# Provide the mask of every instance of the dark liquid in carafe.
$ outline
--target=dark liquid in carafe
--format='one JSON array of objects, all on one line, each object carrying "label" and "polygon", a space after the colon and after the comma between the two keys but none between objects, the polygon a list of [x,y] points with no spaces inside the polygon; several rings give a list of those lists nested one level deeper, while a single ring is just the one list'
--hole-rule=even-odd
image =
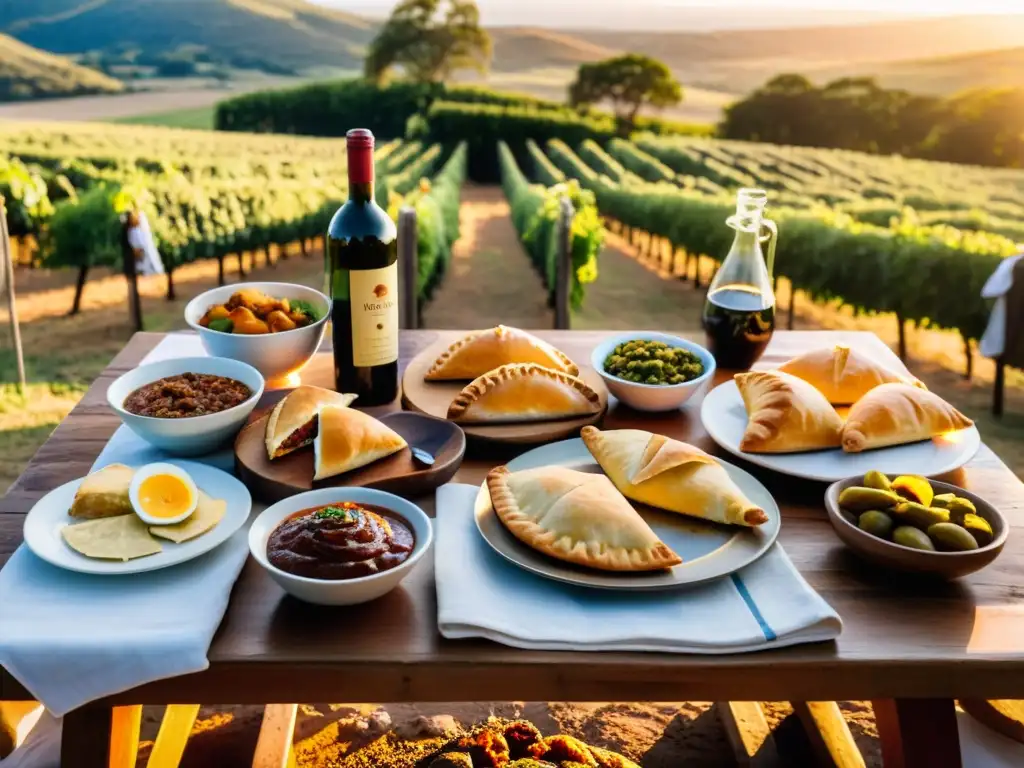
[{"label": "dark liquid in carafe", "polygon": [[719,367],[727,369],[748,369],[760,358],[773,334],[775,322],[775,307],[773,299],[768,299],[755,289],[745,286],[727,285],[710,292],[706,298],[702,319],[702,324],[706,333],[707,344]]}]

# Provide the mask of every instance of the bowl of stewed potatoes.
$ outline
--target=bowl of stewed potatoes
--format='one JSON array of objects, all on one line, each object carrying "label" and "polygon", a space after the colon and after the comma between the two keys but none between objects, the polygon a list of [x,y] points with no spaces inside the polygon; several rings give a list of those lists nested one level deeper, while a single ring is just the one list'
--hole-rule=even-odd
[{"label": "bowl of stewed potatoes", "polygon": [[189,302],[185,309],[185,320],[199,335],[206,352],[212,356],[240,360],[255,368],[269,381],[286,379],[306,365],[316,352],[322,341],[331,307],[331,300],[319,291],[303,285],[275,282],[251,282],[220,287],[204,292]]}]

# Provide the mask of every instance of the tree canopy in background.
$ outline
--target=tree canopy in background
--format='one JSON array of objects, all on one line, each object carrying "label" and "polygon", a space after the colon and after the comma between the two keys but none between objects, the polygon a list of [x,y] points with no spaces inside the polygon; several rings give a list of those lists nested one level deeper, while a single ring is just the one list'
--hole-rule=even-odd
[{"label": "tree canopy in background", "polygon": [[403,0],[395,9],[371,45],[365,61],[365,73],[368,78],[378,81],[385,79],[393,67],[401,67],[409,78],[418,82],[443,82],[456,70],[471,68],[485,72],[490,62],[492,49],[490,37],[480,25],[479,11],[474,0]]},{"label": "tree canopy in background", "polygon": [[683,96],[682,87],[665,64],[648,56],[630,53],[593,63],[585,63],[580,66],[576,79],[569,87],[569,101],[572,106],[585,108],[606,101],[611,103],[622,128],[621,132],[627,136],[633,129],[639,112],[644,106],[665,107],[681,103]]},{"label": "tree canopy in background", "polygon": [[947,99],[913,94],[904,90],[882,88],[872,77],[843,78],[819,87],[800,74],[778,75],[745,98],[728,107],[718,131],[721,137],[784,144],[857,150],[867,152],[922,157],[953,162],[1008,167],[1024,167],[1024,89],[978,89]]}]

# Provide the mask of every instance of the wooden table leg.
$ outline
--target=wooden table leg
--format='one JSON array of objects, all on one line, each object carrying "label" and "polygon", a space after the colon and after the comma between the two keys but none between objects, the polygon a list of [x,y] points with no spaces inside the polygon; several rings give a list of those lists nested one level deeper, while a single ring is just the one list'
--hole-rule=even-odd
[{"label": "wooden table leg", "polygon": [[782,765],[772,732],[765,718],[759,702],[716,702],[715,706],[733,753],[735,764],[743,768],[777,768]]},{"label": "wooden table leg", "polygon": [[880,740],[884,768],[962,768],[955,704],[952,699],[899,699],[872,701]]},{"label": "wooden table leg", "polygon": [[793,709],[804,727],[818,766],[827,766],[831,768],[864,768],[865,763],[840,709],[836,702],[791,702]]},{"label": "wooden table leg", "polygon": [[66,714],[63,719],[61,749],[61,768],[108,768],[110,755],[110,737],[113,718],[113,709],[108,706],[92,706],[88,705]]},{"label": "wooden table leg", "polygon": [[142,705],[127,705],[114,708],[110,736],[110,768],[135,768],[139,744],[139,736],[142,714]]}]

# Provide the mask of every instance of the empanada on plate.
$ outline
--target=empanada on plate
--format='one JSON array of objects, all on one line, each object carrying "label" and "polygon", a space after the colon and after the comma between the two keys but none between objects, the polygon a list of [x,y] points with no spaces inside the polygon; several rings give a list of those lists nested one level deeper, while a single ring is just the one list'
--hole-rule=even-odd
[{"label": "empanada on plate", "polygon": [[363,467],[373,462],[391,455],[405,448],[407,444],[405,439],[385,424],[363,412],[344,406],[329,405],[320,408],[318,431],[314,440],[315,471],[314,480],[319,480]]},{"label": "empanada on plate", "polygon": [[789,374],[776,371],[738,373],[734,378],[748,413],[748,423],[739,447],[741,451],[756,453],[787,453],[839,447],[842,420],[823,394],[807,382]]},{"label": "empanada on plate", "polygon": [[847,405],[855,403],[871,390],[884,383],[904,383],[923,388],[924,384],[911,376],[892,370],[872,360],[860,351],[840,345],[830,348],[816,349],[794,358],[781,366],[776,370],[795,376],[808,382],[824,395],[829,402],[835,405]]},{"label": "empanada on plate", "polygon": [[534,364],[513,364],[500,367],[478,378],[465,387],[455,398],[448,409],[447,418],[458,423],[501,423],[548,420],[591,415],[599,412],[602,406],[599,395],[579,378]]},{"label": "empanada on plate", "polygon": [[670,511],[719,523],[754,526],[765,523],[768,519],[764,511],[748,499],[732,480],[717,459],[692,445],[642,430],[626,429],[602,431],[592,426],[582,428],[581,436],[588,449],[617,488],[629,499]]},{"label": "empanada on plate", "polygon": [[295,389],[277,404],[271,412],[266,425],[265,440],[268,457],[273,460],[313,443],[317,429],[317,415],[321,407],[328,405],[349,406],[358,397],[354,394],[345,394],[310,385],[302,385]]},{"label": "empanada on plate", "polygon": [[905,384],[889,383],[873,389],[852,407],[842,431],[842,446],[845,452],[858,452],[870,449],[915,442],[932,438],[942,434],[967,428],[974,422],[934,393]]},{"label": "empanada on plate", "polygon": [[425,375],[426,380],[446,380],[475,379],[500,366],[516,363],[532,363],[575,376],[579,376],[579,369],[568,357],[547,342],[525,331],[516,328],[500,325],[494,328],[470,334],[452,344],[435,362]]},{"label": "empanada on plate", "polygon": [[582,472],[558,466],[535,468],[512,473],[503,465],[492,470],[486,480],[493,507],[504,526],[519,540],[536,550],[557,559],[583,566],[610,571],[647,571],[667,568],[681,563],[682,559],[664,544],[639,514],[604,475]]}]

